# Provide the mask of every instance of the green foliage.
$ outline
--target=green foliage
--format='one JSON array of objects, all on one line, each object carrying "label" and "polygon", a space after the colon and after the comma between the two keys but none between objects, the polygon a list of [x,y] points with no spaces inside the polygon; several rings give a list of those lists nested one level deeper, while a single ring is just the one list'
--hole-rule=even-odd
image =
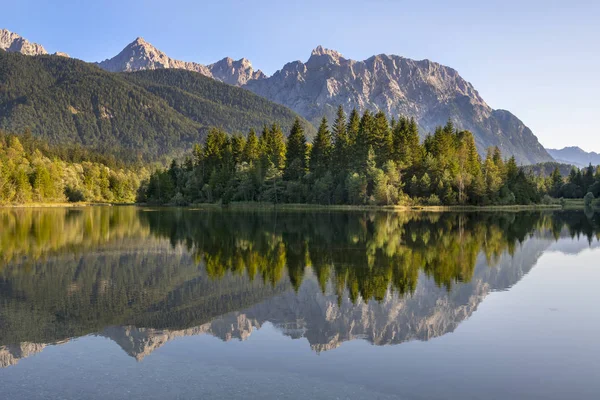
[{"label": "green foliage", "polygon": [[316,177],[321,177],[331,168],[332,148],[333,148],[331,134],[328,127],[327,119],[323,118],[312,146],[310,154],[310,170],[314,175]]},{"label": "green foliage", "polygon": [[[372,114],[367,111],[361,117],[353,110],[348,121],[340,108],[331,134],[326,118],[322,120],[313,144],[308,146],[301,120],[295,119],[286,143],[284,134],[279,125],[264,126],[260,138],[252,131],[244,138],[240,135],[227,135],[223,129],[210,129],[203,147],[197,144],[192,157],[188,157],[188,167],[157,171],[143,185],[139,198],[152,203],[167,204],[187,204],[204,202],[259,201],[296,203],[397,205],[401,204],[456,205],[507,205],[540,203],[543,195],[550,193],[545,182],[519,168],[514,158],[505,161],[498,148],[490,148],[484,161],[479,157],[473,135],[469,131],[457,131],[450,120],[446,126],[438,128],[420,144],[416,122],[403,117],[391,125],[382,113]],[[573,171],[572,181],[587,183],[592,190],[598,190],[597,186],[590,185],[596,178],[589,168],[584,175]],[[556,193],[563,193],[567,188],[562,187],[560,174],[552,177]]]},{"label": "green foliage", "polygon": [[[138,169],[112,168],[102,163],[87,161],[73,162],[64,160],[55,156],[51,159],[33,146],[39,141],[29,142],[29,138],[11,135],[0,132],[0,204],[24,204],[28,203],[77,202],[85,201],[92,202],[107,202],[130,203],[134,202],[141,179],[146,178],[148,174],[144,168]],[[21,143],[22,137],[26,142],[26,147]]]},{"label": "green foliage", "polygon": [[306,137],[302,126],[299,119],[296,119],[293,125],[288,138],[286,156],[286,164],[284,170],[284,179],[289,180],[300,180],[306,172],[307,160],[307,150]]},{"label": "green foliage", "polygon": [[[28,127],[32,134],[47,141],[51,146],[85,147],[101,154],[132,162],[157,160],[169,156],[179,155],[192,149],[192,144],[202,141],[212,126],[232,132],[246,132],[251,128],[258,129],[265,123],[279,123],[288,131],[297,117],[294,112],[243,89],[217,82],[198,73],[174,69],[166,69],[120,74],[106,72],[95,66],[78,60],[56,56],[33,57],[0,51],[0,128],[20,133]],[[314,128],[303,119],[310,138],[314,136]]]}]

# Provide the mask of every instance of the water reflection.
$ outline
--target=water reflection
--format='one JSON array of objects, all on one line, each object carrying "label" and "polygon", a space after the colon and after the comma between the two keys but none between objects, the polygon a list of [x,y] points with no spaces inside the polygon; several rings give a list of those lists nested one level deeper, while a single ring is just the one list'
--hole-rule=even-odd
[{"label": "water reflection", "polygon": [[[79,209],[25,209],[0,211],[0,366],[7,366],[44,349],[47,344],[58,344],[77,336],[96,334],[112,339],[128,354],[139,360],[174,338],[189,335],[211,334],[224,340],[244,339],[268,321],[291,338],[305,338],[315,352],[330,350],[349,340],[363,339],[377,345],[396,344],[411,340],[426,340],[450,332],[471,315],[490,291],[508,289],[531,270],[539,256],[562,237],[585,237],[588,245],[597,245],[600,235],[600,216],[576,212],[468,213],[403,213],[339,212],[225,212],[172,209],[140,209],[132,207],[98,207]],[[569,252],[578,251],[570,242]]]}]

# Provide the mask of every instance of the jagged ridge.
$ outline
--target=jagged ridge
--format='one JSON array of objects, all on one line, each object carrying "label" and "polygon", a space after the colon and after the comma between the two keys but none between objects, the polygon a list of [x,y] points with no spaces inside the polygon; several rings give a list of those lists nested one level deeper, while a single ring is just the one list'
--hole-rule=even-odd
[{"label": "jagged ridge", "polygon": [[198,63],[176,60],[169,57],[164,53],[140,37],[128,45],[116,56],[110,59],[105,60],[96,64],[100,67],[110,72],[129,72],[170,68],[181,69],[197,72],[217,80],[230,84],[240,86],[245,84],[250,80],[257,80],[267,77],[259,70],[255,72],[250,61],[244,58],[236,61],[228,57],[207,66]]}]

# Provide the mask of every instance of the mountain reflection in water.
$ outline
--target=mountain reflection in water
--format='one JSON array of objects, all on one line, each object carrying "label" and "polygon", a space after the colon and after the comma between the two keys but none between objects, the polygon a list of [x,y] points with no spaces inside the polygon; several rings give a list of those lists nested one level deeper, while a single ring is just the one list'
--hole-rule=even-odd
[{"label": "mountain reflection in water", "polygon": [[[139,361],[174,338],[208,333],[223,340],[243,340],[268,321],[290,338],[305,338],[315,352],[334,349],[346,341],[362,339],[376,345],[398,344],[410,340],[428,340],[452,331],[475,311],[488,292],[508,289],[529,272],[543,252],[550,248],[573,253],[598,244],[600,217],[579,212],[452,213],[209,211],[182,209],[144,209],[132,207],[95,207],[79,209],[24,209],[0,210],[0,366],[6,367],[43,350],[49,344],[58,344],[90,333],[110,338]],[[560,240],[585,236],[585,241]]]}]

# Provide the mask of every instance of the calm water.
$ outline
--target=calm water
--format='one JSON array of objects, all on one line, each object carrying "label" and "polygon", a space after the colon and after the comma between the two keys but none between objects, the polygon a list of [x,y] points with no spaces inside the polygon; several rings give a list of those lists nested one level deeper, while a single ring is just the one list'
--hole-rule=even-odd
[{"label": "calm water", "polygon": [[600,387],[600,215],[587,212],[431,214],[350,212],[212,212],[197,210],[98,207],[81,209],[0,209],[0,397],[4,399],[119,399],[211,398],[336,399],[599,399]]}]

